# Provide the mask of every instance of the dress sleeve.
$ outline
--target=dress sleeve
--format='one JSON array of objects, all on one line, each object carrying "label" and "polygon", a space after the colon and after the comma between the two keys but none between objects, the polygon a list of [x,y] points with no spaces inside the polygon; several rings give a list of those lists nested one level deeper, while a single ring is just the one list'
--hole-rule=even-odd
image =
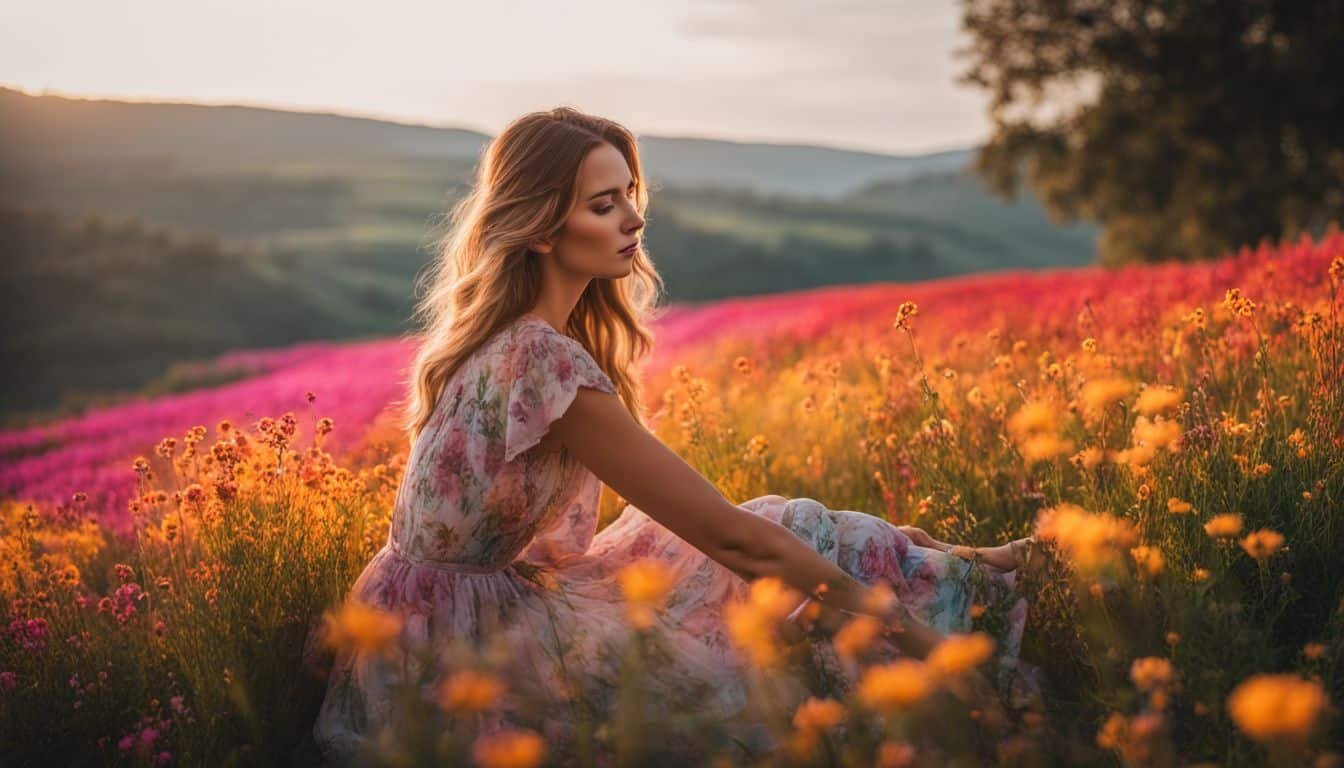
[{"label": "dress sleeve", "polygon": [[505,406],[506,421],[504,461],[511,461],[518,455],[538,444],[548,431],[550,424],[564,413],[575,398],[579,387],[588,387],[609,394],[616,394],[616,388],[608,376],[577,341],[554,331],[539,330],[535,332],[521,334],[510,354],[510,375]]}]

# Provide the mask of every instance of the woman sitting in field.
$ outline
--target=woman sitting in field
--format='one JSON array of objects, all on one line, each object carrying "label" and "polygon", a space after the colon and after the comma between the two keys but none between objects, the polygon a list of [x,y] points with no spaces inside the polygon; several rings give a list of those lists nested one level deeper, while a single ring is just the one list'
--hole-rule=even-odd
[{"label": "woman sitting in field", "polygon": [[[772,576],[797,591],[796,634],[824,655],[831,633],[858,613],[876,616],[889,629],[876,652],[921,657],[947,633],[969,631],[973,602],[1010,605],[996,642],[1002,670],[1014,667],[1026,605],[1011,594],[1018,542],[987,548],[955,547],[861,511],[830,509],[813,499],[765,495],[735,505],[645,428],[632,365],[648,351],[653,337],[644,326],[662,283],[640,245],[648,194],[634,136],[612,121],[563,108],[525,115],[511,124],[486,148],[473,191],[456,208],[421,309],[426,320],[413,366],[407,424],[413,444],[395,503],[388,540],[352,587],[350,598],[403,617],[399,646],[408,649],[451,640],[480,642],[493,634],[507,642],[509,664],[549,706],[527,708],[508,696],[480,725],[532,727],[545,735],[553,753],[562,751],[575,734],[571,705],[576,699],[602,714],[612,711],[622,667],[618,649],[631,632],[617,573],[638,560],[655,559],[673,579],[650,628],[665,641],[652,678],[658,706],[692,708],[728,725],[744,714],[746,657],[730,640],[723,608],[747,595],[754,580]],[[329,758],[347,758],[397,716],[397,682],[413,661],[342,648],[336,657],[314,736]],[[601,482],[630,502],[610,526],[596,532]]]}]

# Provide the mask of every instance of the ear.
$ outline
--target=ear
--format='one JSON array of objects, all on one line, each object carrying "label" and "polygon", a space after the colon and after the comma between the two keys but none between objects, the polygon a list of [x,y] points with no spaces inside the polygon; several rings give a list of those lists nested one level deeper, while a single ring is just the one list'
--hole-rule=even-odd
[{"label": "ear", "polygon": [[552,249],[552,243],[548,240],[540,240],[534,242],[529,245],[529,250],[537,253],[544,254],[550,253]]}]

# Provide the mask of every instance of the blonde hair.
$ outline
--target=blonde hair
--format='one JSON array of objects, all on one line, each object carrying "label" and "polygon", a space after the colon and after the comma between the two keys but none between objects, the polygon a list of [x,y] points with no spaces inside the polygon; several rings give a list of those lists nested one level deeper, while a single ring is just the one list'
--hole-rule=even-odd
[{"label": "blonde hair", "polygon": [[[448,380],[471,354],[490,337],[531,309],[540,296],[542,281],[540,255],[529,250],[528,244],[557,235],[578,196],[579,167],[589,151],[605,142],[614,146],[624,157],[636,184],[636,206],[642,216],[647,209],[648,195],[634,135],[618,123],[565,107],[526,114],[511,123],[485,147],[472,190],[451,209],[448,232],[438,241],[437,254],[424,279],[430,286],[412,314],[419,328],[410,338],[420,341],[411,366],[408,397],[403,405],[404,423],[412,443],[418,438]],[[613,382],[628,411],[643,425],[641,390],[633,367],[652,347],[653,336],[642,323],[652,320],[654,306],[663,289],[664,283],[641,246],[628,276],[611,279],[594,277],[583,292],[562,332],[580,342]]]}]

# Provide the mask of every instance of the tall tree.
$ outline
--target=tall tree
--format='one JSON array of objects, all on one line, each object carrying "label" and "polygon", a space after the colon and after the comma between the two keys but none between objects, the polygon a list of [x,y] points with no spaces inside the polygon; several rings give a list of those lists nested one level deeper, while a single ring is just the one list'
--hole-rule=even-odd
[{"label": "tall tree", "polygon": [[972,42],[958,53],[972,61],[959,80],[989,90],[993,133],[972,163],[995,193],[1013,199],[1023,181],[1038,194],[1056,221],[1090,217],[1100,225],[1099,255],[1103,263],[1211,258],[1242,245],[1318,231],[1344,216],[1344,0],[966,0],[962,24]]}]

